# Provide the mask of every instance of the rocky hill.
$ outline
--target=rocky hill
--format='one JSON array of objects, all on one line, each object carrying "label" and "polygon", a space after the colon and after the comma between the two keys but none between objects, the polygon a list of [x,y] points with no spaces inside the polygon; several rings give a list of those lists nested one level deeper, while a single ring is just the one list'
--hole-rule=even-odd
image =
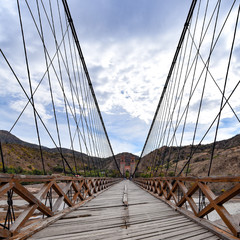
[{"label": "rocky hill", "polygon": [[[174,147],[169,147],[163,146],[144,157],[139,167],[139,172],[145,173],[150,172],[149,166],[154,166],[158,166],[155,170],[155,174],[158,175],[165,173],[168,167],[168,175],[173,175],[177,163],[177,174],[181,170],[189,158],[191,152],[192,146]],[[237,135],[229,139],[216,142],[212,165],[211,170],[211,175],[217,176],[230,175],[232,176],[240,174],[240,135]],[[188,171],[186,174],[186,169],[184,170],[182,175],[195,176],[206,176],[209,168],[210,161],[213,144],[206,144],[192,147],[197,150],[195,150],[190,162],[190,166]],[[156,165],[154,163],[152,160],[156,155]]]},{"label": "rocky hill", "polygon": [[[33,144],[25,142],[8,132],[0,129],[0,140],[2,144],[3,154],[5,165],[9,173],[37,174],[42,174],[42,165],[40,153],[38,145]],[[46,172],[50,174],[55,173],[63,173],[62,161],[62,157],[58,149],[54,148],[49,148],[42,146]],[[74,152],[75,159],[77,164],[78,172],[83,173],[84,169],[89,172],[94,166],[98,166],[99,158],[94,157],[75,151]],[[107,158],[105,159],[100,159],[101,165],[101,170],[107,170],[116,171],[116,167],[114,162],[112,158]],[[63,148],[62,151],[64,157],[74,171],[75,171],[75,164],[72,150]],[[2,163],[0,163],[0,172],[2,168]],[[65,167],[67,171],[70,172],[69,168]]]},{"label": "rocky hill", "polygon": [[[38,145],[25,142],[15,136],[7,131],[3,130],[0,130],[0,139],[2,144],[16,144],[32,148],[39,148]],[[47,149],[46,147],[45,149]]]},{"label": "rocky hill", "polygon": [[[25,174],[35,171],[35,173],[39,173],[42,168],[41,160],[39,152],[39,148],[37,145],[25,142],[6,131],[0,131],[0,139],[2,144],[4,160],[9,171],[14,173],[17,167],[21,174],[21,170]],[[184,146],[180,148],[176,147],[167,147],[165,146],[156,150],[144,157],[139,166],[138,173],[146,176],[153,172],[153,168],[155,164],[155,176],[159,176],[166,172],[167,167],[168,169],[167,175],[173,176],[177,164],[177,173],[181,170],[189,157],[191,152],[191,146]],[[211,171],[211,175],[217,176],[228,175],[239,175],[240,171],[240,135],[236,135],[235,137],[217,142],[216,144]],[[191,160],[189,169],[187,173],[188,176],[206,176],[208,171],[212,148],[212,144],[207,144],[203,145],[199,145]],[[51,149],[43,146],[43,155],[47,172],[52,173],[60,173],[63,171],[62,166],[62,160],[61,156],[56,148]],[[89,166],[89,158],[86,154],[75,151],[77,167],[81,173],[83,169],[88,170],[89,167],[92,168],[93,164],[97,164],[97,158],[91,157]],[[102,169],[116,172],[117,170],[115,163],[112,158],[107,159],[100,159],[102,164]],[[75,170],[72,152],[70,149],[63,149],[63,155],[72,167]],[[116,155],[116,159],[119,165],[122,154],[127,160],[134,156],[137,162],[139,157],[130,153],[124,152]],[[185,169],[181,175],[186,175],[186,171]],[[153,159],[157,159],[154,164]],[[2,168],[1,162],[0,164],[0,168]],[[179,159],[178,164],[177,162],[178,157]]]}]

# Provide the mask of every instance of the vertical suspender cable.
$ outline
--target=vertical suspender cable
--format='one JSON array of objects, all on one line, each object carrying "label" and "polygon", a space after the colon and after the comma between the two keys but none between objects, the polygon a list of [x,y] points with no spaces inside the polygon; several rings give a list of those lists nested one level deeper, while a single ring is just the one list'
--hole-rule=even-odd
[{"label": "vertical suspender cable", "polygon": [[[135,174],[143,156],[144,151],[150,135],[152,129],[156,119],[158,112],[167,88],[169,82],[174,68],[179,54],[181,48],[189,25],[191,19],[197,2],[197,0],[193,0],[190,7],[186,21],[184,25],[183,31],[182,31],[180,39],[174,56],[169,72],[163,89],[158,105],[149,131],[139,160],[136,167],[134,172],[133,175]],[[65,1],[67,0],[62,0]]]},{"label": "vertical suspender cable", "polygon": [[[93,88],[89,74],[87,68],[82,52],[80,45],[72,18],[70,12],[68,5],[67,0],[62,0],[65,12],[68,19],[69,24],[71,28],[72,32],[77,48],[79,54],[83,67],[92,95],[98,112],[103,128],[108,143],[116,165],[119,172],[120,172],[120,170],[114,154],[113,151],[108,135],[106,131],[106,130],[102,117],[98,104]],[[196,0],[193,0],[193,2],[196,2]]]},{"label": "vertical suspender cable", "polygon": [[233,38],[230,52],[227,69],[225,79],[224,85],[221,102],[220,107],[220,109],[218,117],[216,129],[215,134],[214,141],[212,149],[210,161],[208,173],[208,176],[210,176],[212,164],[214,153],[215,148],[216,144],[217,135],[220,122],[222,110],[224,99],[225,92],[226,90],[226,86],[228,78],[229,70],[231,63],[232,55],[235,41],[238,24],[240,8],[240,4],[239,6],[236,21],[235,26]]},{"label": "vertical suspender cable", "polygon": [[35,124],[37,133],[38,140],[40,152],[42,164],[44,174],[46,174],[44,162],[42,149],[40,137],[38,125],[35,106],[33,95],[33,91],[32,88],[30,72],[28,61],[26,45],[25,40],[24,34],[22,21],[20,8],[19,1],[20,0],[17,0],[18,12],[20,24],[22,36],[22,38],[24,49],[25,59],[27,70],[28,77],[30,90],[31,98],[30,98],[32,103],[34,115]]}]

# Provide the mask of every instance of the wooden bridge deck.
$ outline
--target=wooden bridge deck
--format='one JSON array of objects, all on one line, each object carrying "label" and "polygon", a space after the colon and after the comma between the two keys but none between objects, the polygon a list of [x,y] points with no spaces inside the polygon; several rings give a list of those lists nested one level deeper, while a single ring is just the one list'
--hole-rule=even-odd
[{"label": "wooden bridge deck", "polygon": [[[176,240],[185,239],[193,240],[204,239],[220,239],[212,233],[175,211],[164,203],[149,194],[131,182],[126,180],[115,185],[88,203],[41,231],[32,236],[30,239],[65,239],[69,240],[78,239],[94,239],[99,240],[104,239],[133,239],[147,239],[151,240],[160,239],[172,239]],[[128,187],[128,207],[125,207],[122,202],[123,192],[125,183]]]}]

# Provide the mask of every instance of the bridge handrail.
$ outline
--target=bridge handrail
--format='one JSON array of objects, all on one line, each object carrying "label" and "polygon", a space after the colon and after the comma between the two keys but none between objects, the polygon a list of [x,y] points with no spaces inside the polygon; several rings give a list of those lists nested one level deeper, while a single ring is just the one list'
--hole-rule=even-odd
[{"label": "bridge handrail", "polygon": [[138,180],[147,180],[145,179],[152,180],[167,180],[171,181],[178,180],[189,182],[187,181],[206,182],[240,182],[240,176],[220,176],[202,177],[196,177],[191,176],[187,177],[162,177],[144,178],[135,178],[136,182]]},{"label": "bridge handrail", "polygon": [[[211,212],[216,211],[222,221],[226,226],[226,231],[230,231],[235,237],[240,237],[240,228],[239,223],[235,217],[229,213],[227,209],[222,205],[225,203],[230,201],[240,193],[240,176],[215,176],[213,177],[167,177],[145,178],[135,178],[133,181],[137,184],[162,200],[171,206],[193,218],[202,218],[206,216]],[[215,195],[214,191],[211,189],[214,184],[223,184],[221,183],[234,185],[227,190],[222,191],[219,195]],[[199,191],[198,197],[196,195],[197,191]]]},{"label": "bridge handrail", "polygon": [[[64,214],[83,204],[85,201],[93,198],[95,193],[100,192],[121,180],[117,178],[85,177],[58,176],[26,175],[0,174],[0,198],[1,202],[6,201],[5,209],[6,215],[5,220],[1,219],[0,222],[0,238],[8,238],[25,231],[25,227],[31,223],[36,225],[36,221],[42,222],[41,221],[40,215],[51,217],[64,213]],[[18,205],[13,203],[16,201],[16,196],[20,201],[24,200],[29,205],[21,206],[22,212],[16,212]],[[38,215],[38,220],[31,217]],[[35,184],[32,189],[30,184]],[[40,213],[36,212],[37,209]]]},{"label": "bridge handrail", "polygon": [[51,180],[62,181],[78,180],[87,179],[95,179],[97,180],[102,179],[100,180],[107,179],[111,179],[113,178],[105,177],[84,177],[78,176],[80,177],[70,176],[52,175],[28,175],[10,174],[6,174],[2,173],[4,174],[0,174],[0,182],[7,182],[11,180],[12,179],[17,180],[21,182],[37,182],[42,181],[42,182]]}]

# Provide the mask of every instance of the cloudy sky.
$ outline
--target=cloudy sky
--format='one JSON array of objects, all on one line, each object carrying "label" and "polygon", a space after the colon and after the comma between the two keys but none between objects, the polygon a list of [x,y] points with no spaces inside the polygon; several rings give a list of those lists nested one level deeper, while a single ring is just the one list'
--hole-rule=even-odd
[{"label": "cloudy sky", "polygon": [[[74,22],[85,59],[108,133],[115,153],[124,152],[130,152],[140,154],[150,126],[178,42],[191,2],[190,0],[181,1],[177,0],[164,1],[158,0],[70,0],[69,6]],[[21,76],[21,61],[18,56],[23,52],[18,47],[16,36],[19,32],[19,24],[16,1],[1,1],[0,10],[0,46],[10,60],[18,62],[15,66]],[[20,108],[24,107],[24,102],[19,101],[17,105],[19,87],[16,82],[9,84],[6,80],[8,74],[2,58],[0,58],[0,98],[1,129],[9,130],[18,115]],[[12,133],[25,140],[31,142],[36,142],[36,136],[20,127],[29,123],[26,110],[25,114]],[[47,107],[42,104],[39,110],[46,121],[52,117],[48,115]],[[41,71],[42,67],[36,59],[32,58],[32,65],[36,72]],[[39,47],[36,42],[32,39],[32,49]],[[27,28],[32,29],[32,23],[25,21]],[[44,94],[44,88],[40,90]]]},{"label": "cloudy sky", "polygon": [[111,0],[95,0],[93,1],[69,2],[69,6],[72,11],[72,13],[84,55],[99,103],[112,144],[115,153],[126,151],[140,154],[145,140],[167,75],[178,40],[182,30],[191,1],[166,1],[152,0],[154,1],[142,0],[133,1],[125,0],[121,1]]}]

